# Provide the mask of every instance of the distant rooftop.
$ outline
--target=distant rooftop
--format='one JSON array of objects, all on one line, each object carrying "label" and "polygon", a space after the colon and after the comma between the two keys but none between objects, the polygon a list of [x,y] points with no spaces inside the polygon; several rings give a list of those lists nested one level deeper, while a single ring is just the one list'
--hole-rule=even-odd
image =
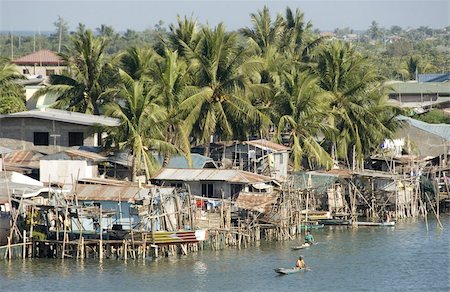
[{"label": "distant rooftop", "polygon": [[83,125],[92,126],[98,124],[105,126],[119,126],[120,124],[118,119],[102,116],[85,114],[81,113],[47,108],[43,109],[38,109],[10,114],[4,115],[0,115],[0,119],[5,118],[35,118],[48,120],[52,120],[69,123]]},{"label": "distant rooftop", "polygon": [[418,82],[445,82],[450,81],[450,72],[446,73],[442,73],[428,74],[419,74],[418,77]]},{"label": "distant rooftop", "polygon": [[252,184],[257,183],[270,182],[275,181],[273,178],[240,170],[224,169],[209,169],[205,168],[201,169],[180,169],[164,168],[151,179],[158,180],[181,181],[223,181],[239,183],[245,183]]},{"label": "distant rooftop", "polygon": [[390,94],[437,94],[440,96],[450,96],[450,82],[426,82],[422,83],[414,82],[391,82],[385,83],[390,89]]},{"label": "distant rooftop", "polygon": [[108,160],[107,159],[107,158],[98,154],[92,152],[75,149],[68,149],[61,152],[56,153],[45,156],[40,159],[43,160],[87,160],[95,162],[104,161]]},{"label": "distant rooftop", "polygon": [[422,130],[432,133],[446,139],[447,142],[450,142],[450,124],[431,124],[404,116],[398,116],[399,119],[407,122],[411,125]]},{"label": "distant rooftop", "polygon": [[32,66],[36,64],[41,66],[46,65],[63,65],[64,61],[55,53],[49,50],[41,50],[24,56],[12,61],[12,63],[16,64],[17,65],[28,65]]},{"label": "distant rooftop", "polygon": [[264,150],[270,150],[276,152],[285,152],[290,150],[290,148],[280,144],[270,141],[263,139],[258,139],[260,140],[256,140],[244,141],[244,144],[252,145],[252,146],[260,148]]}]

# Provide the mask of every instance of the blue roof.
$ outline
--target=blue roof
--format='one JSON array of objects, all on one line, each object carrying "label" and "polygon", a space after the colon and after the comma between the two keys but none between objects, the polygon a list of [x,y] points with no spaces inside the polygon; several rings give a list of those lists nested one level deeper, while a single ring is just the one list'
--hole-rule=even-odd
[{"label": "blue roof", "polygon": [[[198,154],[192,153],[194,154],[191,154],[192,163],[192,167],[189,167],[189,165],[188,161],[184,156],[180,155],[176,155],[172,156],[168,163],[167,168],[204,168],[205,164],[209,162],[213,163],[215,167],[216,168],[214,161],[209,157]],[[162,163],[161,159],[159,163]]]},{"label": "blue roof", "polygon": [[450,124],[431,124],[418,120],[414,119],[404,116],[398,116],[399,119],[402,120],[406,121],[411,125],[422,130],[432,133],[446,139],[447,142],[450,142]]},{"label": "blue roof", "polygon": [[442,73],[428,74],[419,74],[418,77],[418,82],[445,82],[450,80],[450,72],[446,73]]},{"label": "blue roof", "polygon": [[[212,158],[205,156],[199,154],[191,153],[192,167],[189,167],[188,160],[184,156],[180,155],[172,155],[166,168],[184,168],[182,169],[191,168],[204,168],[207,163],[213,164],[215,169],[217,166]],[[109,157],[109,161],[123,165],[127,166],[131,166],[131,156],[125,151],[124,151],[114,153],[114,156]],[[164,160],[164,156],[156,153],[152,153],[157,162],[162,166]]]}]

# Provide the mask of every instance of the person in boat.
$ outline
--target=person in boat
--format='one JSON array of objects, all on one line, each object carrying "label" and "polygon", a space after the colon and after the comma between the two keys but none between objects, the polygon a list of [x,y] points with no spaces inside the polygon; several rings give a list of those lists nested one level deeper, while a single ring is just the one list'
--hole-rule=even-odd
[{"label": "person in boat", "polygon": [[306,265],[302,256],[300,256],[297,261],[296,264],[295,268],[298,269],[306,269]]},{"label": "person in boat", "polygon": [[304,238],[305,242],[305,245],[313,245],[314,243],[314,238],[310,231],[308,230],[307,229],[306,234]]}]

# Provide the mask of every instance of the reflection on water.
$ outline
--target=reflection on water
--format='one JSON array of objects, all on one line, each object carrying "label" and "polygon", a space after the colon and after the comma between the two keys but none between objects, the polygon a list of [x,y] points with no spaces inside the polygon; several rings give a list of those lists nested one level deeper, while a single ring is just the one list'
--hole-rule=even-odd
[{"label": "reflection on water", "polygon": [[[182,291],[226,290],[239,291],[292,291],[307,290],[336,291],[361,290],[390,291],[395,290],[450,291],[450,285],[450,216],[442,218],[445,229],[441,231],[436,228],[435,222],[430,222],[428,234],[423,221],[419,220],[398,224],[395,228],[361,227],[357,229],[336,226],[313,232],[318,245],[299,251],[292,251],[290,247],[299,244],[295,241],[267,243],[241,250],[231,249],[220,251],[203,251],[196,254],[151,260],[107,260],[41,259],[32,259],[8,261],[0,260],[0,291],[34,290],[40,291],[45,290],[90,291],[94,290]],[[273,268],[292,267],[300,253],[313,271],[280,277],[275,274]]]}]

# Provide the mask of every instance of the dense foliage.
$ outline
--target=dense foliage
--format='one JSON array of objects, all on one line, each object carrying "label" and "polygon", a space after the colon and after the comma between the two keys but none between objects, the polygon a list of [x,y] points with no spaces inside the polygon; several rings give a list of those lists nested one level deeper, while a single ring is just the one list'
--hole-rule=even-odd
[{"label": "dense foliage", "polygon": [[[64,20],[59,18],[56,24],[56,33],[49,36],[20,37],[0,36],[0,54],[23,55],[41,47],[56,50],[68,65],[68,70],[60,75],[51,75],[51,85],[41,90],[36,94],[51,93],[59,95],[55,108],[112,116],[121,119],[120,127],[103,129],[110,133],[108,143],[133,154],[133,179],[144,171],[148,177],[156,168],[149,150],[156,150],[167,157],[176,151],[189,157],[191,145],[205,145],[206,153],[212,136],[220,140],[243,140],[253,137],[274,139],[292,146],[291,158],[294,169],[322,167],[331,168],[335,163],[358,164],[375,150],[382,140],[392,135],[399,125],[394,118],[399,110],[387,104],[387,96],[383,83],[387,78],[412,79],[419,72],[450,71],[450,65],[444,51],[449,46],[448,29],[430,31],[423,28],[407,31],[397,27],[386,30],[373,23],[366,33],[351,41],[345,40],[352,35],[351,30],[335,30],[338,39],[320,36],[299,10],[287,10],[272,20],[268,8],[251,15],[252,26],[229,32],[222,23],[214,27],[200,25],[191,18],[181,18],[166,31],[160,23],[155,29],[142,32],[128,31],[123,34],[116,33],[112,27],[103,24],[95,33],[80,24],[76,32],[70,33]],[[12,82],[18,75],[8,63],[0,63],[0,93],[4,93],[3,112],[22,110],[16,83]]]}]

